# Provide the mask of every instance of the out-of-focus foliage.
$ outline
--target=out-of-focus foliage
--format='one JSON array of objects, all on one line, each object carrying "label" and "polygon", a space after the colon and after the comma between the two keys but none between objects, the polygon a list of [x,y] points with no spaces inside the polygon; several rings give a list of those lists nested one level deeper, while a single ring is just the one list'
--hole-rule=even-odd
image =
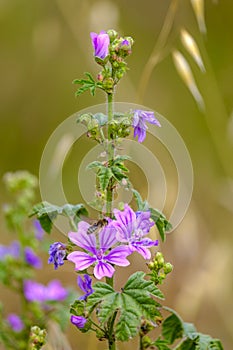
[{"label": "out-of-focus foliage", "polygon": [[[233,3],[229,1],[195,1],[149,0],[145,3],[140,1],[106,0],[51,0],[46,2],[19,0],[12,1],[0,0],[1,48],[0,66],[1,82],[1,126],[0,130],[1,148],[1,175],[7,171],[23,169],[38,173],[40,159],[47,140],[55,128],[68,116],[91,104],[103,102],[101,92],[92,101],[87,93],[81,100],[74,98],[75,87],[71,83],[76,76],[82,76],[83,71],[92,71],[93,75],[98,73],[90,58],[92,50],[88,32],[111,28],[115,28],[125,35],[132,34],[135,39],[134,51],[129,60],[130,70],[119,87],[117,101],[140,102],[161,113],[178,129],[188,148],[193,162],[195,181],[193,198],[189,211],[181,225],[167,239],[165,255],[176,266],[166,286],[169,291],[167,303],[179,311],[183,319],[191,320],[202,331],[222,339],[225,349],[231,349],[232,343],[233,316],[230,311],[233,282],[232,275],[232,251],[233,237],[232,233],[233,183],[232,141],[233,137],[232,97],[233,64],[232,21]],[[77,203],[82,201],[80,193],[72,187],[76,180],[78,164],[85,153],[86,144],[73,150],[63,169],[64,187],[69,201]],[[205,111],[199,110],[185,83],[177,73],[171,55],[174,50],[182,55],[188,63],[205,106]],[[202,72],[181,40],[182,30],[186,30],[196,43],[206,72]],[[174,14],[171,27],[166,29],[169,33],[164,47],[158,39],[170,6],[174,6]],[[168,178],[168,188],[176,192],[176,185],[168,159],[165,168]],[[93,350],[94,339],[90,337],[86,344],[81,334],[78,346]],[[10,239],[6,234],[6,229],[1,222],[1,241],[6,244]],[[151,65],[148,77],[142,74],[151,56]],[[1,296],[10,307],[11,301],[3,291]],[[148,145],[152,150],[156,147],[148,140]],[[135,182],[141,185],[141,181],[135,176]],[[189,307],[182,300],[190,300]],[[1,202],[7,198],[4,192]],[[44,273],[49,275],[53,272],[49,270]],[[166,209],[170,211],[168,201]]]}]

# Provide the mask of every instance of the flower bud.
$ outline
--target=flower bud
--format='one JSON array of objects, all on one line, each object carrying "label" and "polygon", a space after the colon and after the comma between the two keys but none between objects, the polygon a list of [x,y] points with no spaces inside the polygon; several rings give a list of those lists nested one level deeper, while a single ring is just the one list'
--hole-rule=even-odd
[{"label": "flower bud", "polygon": [[131,47],[134,43],[134,41],[132,37],[125,37],[124,39],[128,41],[130,44]]},{"label": "flower bud", "polygon": [[164,264],[164,258],[162,253],[161,252],[157,252],[156,257],[155,258],[158,263],[158,267],[162,268]]},{"label": "flower bud", "polygon": [[155,266],[155,263],[152,261],[150,261],[147,265],[150,270],[154,270]]},{"label": "flower bud", "polygon": [[121,70],[117,70],[116,74],[116,78],[119,80],[123,77],[124,73],[125,72]]},{"label": "flower bud", "polygon": [[167,262],[164,266],[164,273],[166,274],[170,273],[173,269],[173,265],[171,263]]},{"label": "flower bud", "polygon": [[115,30],[111,29],[107,31],[107,33],[110,39],[110,42],[112,42],[117,38],[118,34]]},{"label": "flower bud", "polygon": [[101,82],[102,82],[104,78],[102,74],[103,73],[99,73],[97,76],[97,80]]},{"label": "flower bud", "polygon": [[114,80],[110,77],[105,79],[104,78],[103,84],[103,88],[107,91],[112,89],[114,85]]}]

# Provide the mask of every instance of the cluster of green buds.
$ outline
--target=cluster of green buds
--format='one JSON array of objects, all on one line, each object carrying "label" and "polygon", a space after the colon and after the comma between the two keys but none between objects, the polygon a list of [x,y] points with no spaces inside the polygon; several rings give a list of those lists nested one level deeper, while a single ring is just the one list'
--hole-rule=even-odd
[{"label": "cluster of green buds", "polygon": [[132,119],[129,114],[114,113],[113,118],[113,120],[108,124],[109,132],[111,139],[124,138],[130,135],[130,128],[132,124]]},{"label": "cluster of green buds", "polygon": [[105,138],[104,136],[102,127],[107,124],[108,119],[106,115],[102,113],[90,114],[92,113],[85,113],[87,114],[83,114],[78,117],[77,122],[79,122],[83,124],[87,127],[87,136],[92,139],[98,142],[98,143],[102,143],[103,142]]},{"label": "cluster of green buds", "polygon": [[79,115],[77,122],[84,124],[87,128],[87,136],[92,139],[102,144],[105,139],[106,135],[104,135],[104,128],[107,124],[108,128],[108,132],[112,140],[115,140],[119,138],[123,138],[127,137],[130,133],[130,128],[132,124],[132,115],[129,113],[114,113],[112,120],[108,124],[108,118],[106,114],[100,113],[93,114],[89,113]]},{"label": "cluster of green buds", "polygon": [[169,274],[173,269],[173,265],[169,262],[165,262],[163,254],[161,252],[157,252],[153,260],[148,263],[148,268],[150,269],[151,273],[149,274],[151,278],[151,280],[156,284],[154,285],[162,284],[167,274]]},{"label": "cluster of green buds", "polygon": [[31,207],[33,201],[35,197],[35,190],[38,184],[37,178],[33,175],[26,171],[18,171],[14,173],[9,172],[5,174],[3,178],[6,188],[8,192],[14,195],[14,203],[10,204],[4,205],[4,215],[5,215],[8,227],[11,230],[15,230],[16,228],[20,228]]},{"label": "cluster of green buds", "polygon": [[46,335],[47,333],[45,329],[41,329],[37,326],[32,326],[34,327],[31,327],[30,337],[29,340],[29,344],[28,349],[31,350],[38,350],[42,348],[42,347],[46,342]]},{"label": "cluster of green buds", "polygon": [[125,60],[132,52],[133,39],[130,37],[122,37],[114,30],[109,30],[106,32],[102,30],[99,34],[91,32],[92,43],[94,50],[94,54],[95,60],[98,64],[102,66],[102,69],[97,76],[98,83],[95,86],[103,90],[107,93],[112,94],[114,86],[118,83],[125,73],[127,69],[127,64]]}]

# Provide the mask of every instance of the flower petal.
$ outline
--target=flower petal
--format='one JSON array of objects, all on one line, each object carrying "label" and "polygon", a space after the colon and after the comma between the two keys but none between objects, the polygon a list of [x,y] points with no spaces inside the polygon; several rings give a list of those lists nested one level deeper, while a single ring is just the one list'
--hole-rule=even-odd
[{"label": "flower petal", "polygon": [[67,260],[72,261],[75,265],[75,269],[78,270],[83,270],[87,268],[93,264],[96,260],[96,258],[91,256],[84,252],[83,252],[76,251],[71,253],[67,256]]},{"label": "flower petal", "polygon": [[98,279],[100,279],[104,277],[109,277],[110,279],[113,275],[115,271],[114,267],[108,263],[105,263],[101,261],[99,261],[99,262],[94,268],[94,272],[93,270],[94,276]]},{"label": "flower petal", "polygon": [[137,228],[141,229],[143,231],[143,235],[145,235],[149,233],[151,227],[154,226],[154,222],[150,221],[150,211],[146,211],[144,212],[137,212],[136,214],[137,218],[136,220],[137,224]]},{"label": "flower petal", "polygon": [[128,239],[130,238],[134,227],[133,228],[133,224],[136,219],[136,215],[134,211],[130,208],[128,204],[125,204],[124,211],[121,211],[116,209],[114,210],[114,214],[116,218],[117,222],[115,227],[121,228],[121,233],[123,237],[122,238]]},{"label": "flower petal", "polygon": [[137,246],[133,245],[130,245],[130,247],[133,253],[133,251],[135,251],[142,255],[143,257],[143,258],[147,260],[151,258],[151,253],[149,249],[143,246],[135,245]]},{"label": "flower petal", "polygon": [[121,266],[127,266],[131,263],[126,259],[127,256],[131,254],[131,250],[126,246],[120,246],[111,250],[108,255],[105,256],[104,259],[113,264],[115,264]]},{"label": "flower petal", "polygon": [[104,252],[114,245],[117,241],[116,236],[116,229],[112,226],[110,224],[103,228],[99,234],[99,241],[100,247],[102,250]]},{"label": "flower petal", "polygon": [[72,324],[73,324],[78,328],[84,328],[85,324],[86,324],[87,320],[85,317],[81,316],[71,315],[70,320]]},{"label": "flower petal", "polygon": [[68,236],[71,241],[78,246],[84,249],[93,253],[94,255],[96,252],[96,239],[95,234],[87,234],[87,231],[90,226],[88,223],[84,222],[80,222],[78,226],[78,232],[69,232]]}]

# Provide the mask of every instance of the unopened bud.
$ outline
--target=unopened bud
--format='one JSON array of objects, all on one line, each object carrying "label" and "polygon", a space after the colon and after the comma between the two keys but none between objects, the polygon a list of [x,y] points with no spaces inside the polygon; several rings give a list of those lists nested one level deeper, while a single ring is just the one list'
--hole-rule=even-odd
[{"label": "unopened bud", "polygon": [[97,76],[97,80],[101,82],[103,81],[103,77],[102,73],[99,73]]},{"label": "unopened bud", "polygon": [[162,253],[161,252],[157,252],[156,257],[155,258],[158,263],[158,267],[161,267],[159,268],[163,267],[164,263],[164,258]]},{"label": "unopened bud", "polygon": [[126,39],[130,44],[131,47],[134,43],[134,41],[132,37],[125,37],[125,41]]},{"label": "unopened bud", "polygon": [[103,85],[104,89],[108,90],[113,88],[114,82],[112,78],[110,77],[105,79],[104,78]]},{"label": "unopened bud", "polygon": [[171,263],[167,262],[164,266],[164,273],[166,274],[170,273],[173,269],[173,265]]},{"label": "unopened bud", "polygon": [[152,261],[150,261],[147,265],[150,270],[154,270],[155,266],[155,263]]},{"label": "unopened bud", "polygon": [[118,34],[115,30],[111,29],[107,31],[107,33],[110,39],[110,43],[111,42],[113,41],[117,38]]}]

